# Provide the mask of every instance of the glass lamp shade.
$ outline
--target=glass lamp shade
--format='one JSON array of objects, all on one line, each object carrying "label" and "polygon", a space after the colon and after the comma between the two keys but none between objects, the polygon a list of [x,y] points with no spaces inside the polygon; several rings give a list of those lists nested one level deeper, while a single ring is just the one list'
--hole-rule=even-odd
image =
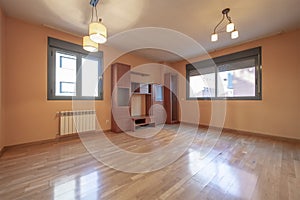
[{"label": "glass lamp shade", "polygon": [[89,35],[91,40],[99,44],[102,44],[106,42],[107,40],[107,30],[105,26],[101,23],[99,22],[93,22],[89,24]]},{"label": "glass lamp shade", "polygon": [[230,22],[232,23],[227,24],[226,28],[226,32],[230,32],[234,31],[235,28],[234,23]]},{"label": "glass lamp shade", "polygon": [[214,42],[218,40],[218,34],[217,33],[213,33],[211,36],[211,41]]},{"label": "glass lamp shade", "polygon": [[233,30],[235,31],[231,32],[231,38],[234,39],[238,38],[239,36],[239,32],[237,30]]},{"label": "glass lamp shade", "polygon": [[98,50],[98,44],[92,41],[89,36],[84,36],[83,39],[83,49],[90,52],[97,52]]}]

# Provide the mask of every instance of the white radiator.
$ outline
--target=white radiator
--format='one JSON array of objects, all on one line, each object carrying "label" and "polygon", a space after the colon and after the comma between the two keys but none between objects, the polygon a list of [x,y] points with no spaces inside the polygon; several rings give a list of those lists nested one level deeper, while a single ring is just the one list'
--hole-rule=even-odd
[{"label": "white radiator", "polygon": [[90,131],[94,131],[95,130],[95,126],[96,114],[95,110],[80,110],[78,111],[60,111],[59,113],[60,123],[60,127],[59,131],[60,135],[65,135],[75,133]]}]

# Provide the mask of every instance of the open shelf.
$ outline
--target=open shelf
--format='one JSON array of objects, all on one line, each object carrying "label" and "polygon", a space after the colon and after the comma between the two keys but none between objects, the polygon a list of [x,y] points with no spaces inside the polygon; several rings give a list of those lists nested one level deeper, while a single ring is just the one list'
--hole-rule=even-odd
[{"label": "open shelf", "polygon": [[135,127],[155,126],[155,122],[153,114],[153,109],[151,109],[153,105],[154,97],[153,83],[147,83],[131,82],[131,74],[143,76],[147,74],[143,74],[136,72],[130,72],[131,67],[132,66],[120,63],[115,63],[111,65],[111,81],[112,103],[112,109],[111,130],[117,133],[132,130],[130,131],[135,131]]},{"label": "open shelf", "polygon": [[151,94],[151,84],[143,83],[131,82],[131,89],[132,93],[137,94]]},{"label": "open shelf", "polygon": [[132,94],[137,95],[151,95],[151,93],[145,93],[135,92]]},{"label": "open shelf", "polygon": [[149,126],[153,127],[155,126],[155,122],[154,121],[151,117],[152,116],[143,115],[145,116],[132,116],[133,124],[134,128],[133,126],[133,130],[134,132],[135,128],[145,126]]}]

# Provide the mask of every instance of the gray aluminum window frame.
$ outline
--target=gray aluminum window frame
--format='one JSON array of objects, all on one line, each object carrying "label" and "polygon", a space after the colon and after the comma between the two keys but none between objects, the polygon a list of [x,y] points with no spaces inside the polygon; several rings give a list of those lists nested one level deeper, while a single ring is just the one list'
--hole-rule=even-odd
[{"label": "gray aluminum window frame", "polygon": [[[262,100],[262,51],[261,47],[254,48],[226,55],[189,64],[186,65],[186,99],[189,100]],[[248,96],[226,97],[218,97],[218,72],[220,68],[224,65],[240,61],[242,61],[253,58],[255,62],[255,96]],[[190,72],[193,71],[198,70],[200,75],[202,70],[207,68],[213,68],[215,76],[215,97],[190,97]],[[234,69],[241,69],[246,67],[240,67]]]},{"label": "gray aluminum window frame", "polygon": [[[82,46],[61,40],[54,38],[48,37],[48,51],[47,58],[48,56],[47,78],[48,76],[47,83],[47,99],[50,100],[74,100],[72,99],[79,100],[103,100],[103,52],[100,51],[95,53],[91,53],[83,50]],[[55,96],[56,70],[56,60],[55,55],[57,51],[62,53],[75,55],[77,59],[76,68],[76,96]],[[82,96],[82,81],[81,62],[82,58],[94,59],[99,61],[98,70],[99,74],[98,87],[98,97],[90,96],[92,97]]]}]

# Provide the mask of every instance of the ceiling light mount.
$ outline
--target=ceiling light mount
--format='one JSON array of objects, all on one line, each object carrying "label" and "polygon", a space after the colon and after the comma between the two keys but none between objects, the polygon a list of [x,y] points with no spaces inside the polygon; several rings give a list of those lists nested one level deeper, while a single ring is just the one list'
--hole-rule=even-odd
[{"label": "ceiling light mount", "polygon": [[234,39],[238,38],[239,36],[238,32],[235,27],[234,23],[232,22],[231,17],[227,14],[230,12],[230,8],[226,8],[222,10],[222,18],[220,22],[216,25],[213,32],[211,36],[211,41],[214,42],[218,40],[218,33],[222,33],[225,32],[224,27],[219,28],[219,27],[225,19],[225,17],[228,21],[228,24],[226,26],[226,32],[231,33],[231,38]]},{"label": "ceiling light mount", "polygon": [[90,4],[92,7],[96,7],[99,1],[100,0],[91,0],[90,3]]},{"label": "ceiling light mount", "polygon": [[228,14],[230,10],[230,8],[225,8],[227,9],[223,9],[222,12],[223,15],[228,15]]}]

